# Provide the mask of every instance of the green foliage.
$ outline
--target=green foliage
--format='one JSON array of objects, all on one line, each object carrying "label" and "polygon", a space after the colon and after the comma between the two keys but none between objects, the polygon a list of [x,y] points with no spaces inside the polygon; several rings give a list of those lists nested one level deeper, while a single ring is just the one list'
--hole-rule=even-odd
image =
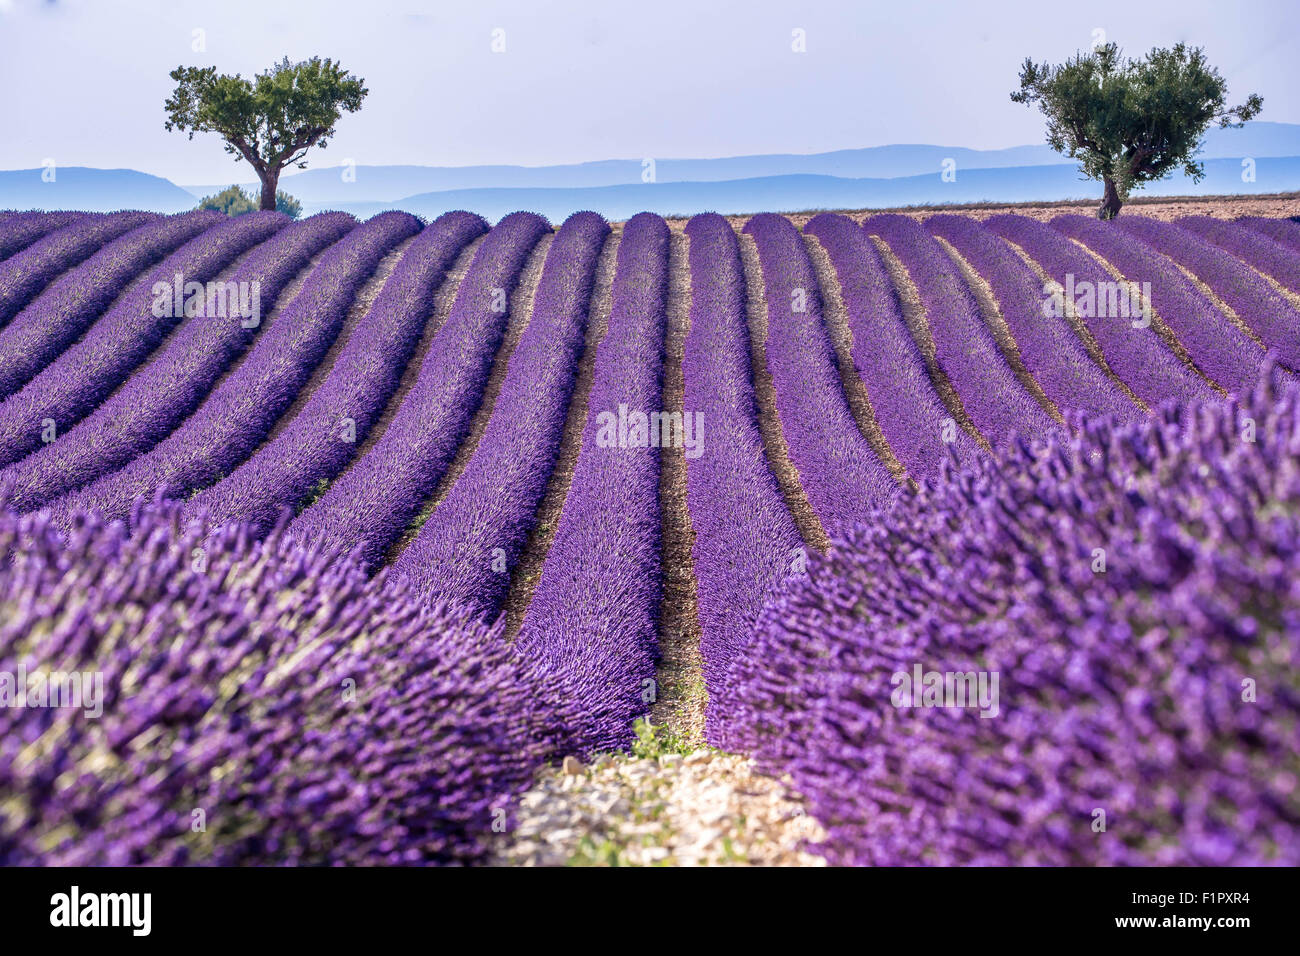
[{"label": "green foliage", "polygon": [[595,866],[616,867],[632,865],[625,850],[616,843],[606,838],[598,841],[592,836],[588,834],[581,837],[576,849],[566,862],[565,866],[576,867],[588,867]]},{"label": "green foliage", "polygon": [[357,112],[368,92],[362,79],[347,73],[335,61],[317,57],[294,65],[287,58],[251,81],[237,75],[217,74],[215,67],[178,67],[169,74],[178,85],[165,103],[167,130],[186,132],[191,140],[196,132],[215,132],[225,140],[225,151],[252,164],[262,183],[261,209],[271,209],[280,171],[291,164],[306,169],[305,153],[313,146],[325,148],[343,111]]},{"label": "green foliage", "polygon": [[1139,60],[1123,59],[1117,44],[1104,44],[1089,54],[1080,53],[1062,65],[1037,64],[1027,58],[1020,73],[1020,89],[1011,93],[1013,102],[1039,105],[1047,119],[1047,140],[1054,150],[1079,160],[1086,175],[1104,182],[1107,196],[1098,215],[1112,219],[1135,185],[1163,178],[1179,167],[1197,183],[1204,175],[1203,164],[1196,160],[1205,130],[1216,121],[1220,127],[1238,127],[1261,112],[1262,98],[1252,93],[1241,107],[1226,108],[1227,85],[1217,70],[1207,64],[1203,50],[1180,43],[1169,49],[1156,48]]},{"label": "green foliage", "polygon": [[232,185],[219,193],[202,199],[198,208],[213,210],[225,213],[230,216],[236,216],[256,210],[258,206],[254,198],[236,185]]},{"label": "green foliage", "polygon": [[330,485],[330,480],[323,477],[314,484],[306,497],[296,510],[298,514],[305,510],[321,498]]},{"label": "green foliage", "polygon": [[302,203],[283,190],[277,190],[276,195],[276,209],[280,212],[295,220],[300,219],[302,212]]},{"label": "green foliage", "polygon": [[646,759],[656,759],[663,755],[672,754],[686,755],[697,749],[693,744],[662,725],[656,728],[647,719],[641,718],[634,723],[633,729],[636,739],[632,746],[632,751],[635,756]]},{"label": "green foliage", "polygon": [[[219,211],[233,217],[257,210],[259,206],[257,197],[247,192],[236,185],[232,185],[219,193],[202,199],[198,208]],[[283,190],[276,190],[276,209],[295,220],[301,217],[302,209],[301,203]]]}]

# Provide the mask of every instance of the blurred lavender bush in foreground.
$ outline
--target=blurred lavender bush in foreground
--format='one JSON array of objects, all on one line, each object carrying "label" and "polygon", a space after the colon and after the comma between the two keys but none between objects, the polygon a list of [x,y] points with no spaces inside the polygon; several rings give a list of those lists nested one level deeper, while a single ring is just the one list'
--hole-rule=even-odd
[{"label": "blurred lavender bush in foreground", "polygon": [[[722,704],[729,738],[773,770],[788,771],[829,833],[825,849],[833,862],[868,864],[1300,864],[1300,753],[1296,747],[1300,697],[1300,391],[1273,372],[1241,404],[1207,401],[1162,408],[1154,419],[1134,423],[1084,422],[1075,437],[946,466],[940,478],[842,538],[766,608],[753,641],[730,675],[733,697]],[[913,674],[918,664],[926,672],[998,675],[998,715],[983,718],[974,707],[899,707],[897,673]]]},{"label": "blurred lavender bush in foreground", "polygon": [[263,544],[253,543],[248,527],[230,526],[204,541],[199,529],[183,530],[175,504],[136,515],[130,536],[123,525],[82,516],[65,542],[43,516],[0,515],[0,673],[77,672],[102,675],[101,717],[72,707],[0,706],[0,864],[295,864],[456,863],[480,860],[493,831],[509,826],[513,796],[550,755],[564,714],[494,629],[444,604],[422,607],[383,576],[373,579],[332,555],[289,547],[278,530]]}]

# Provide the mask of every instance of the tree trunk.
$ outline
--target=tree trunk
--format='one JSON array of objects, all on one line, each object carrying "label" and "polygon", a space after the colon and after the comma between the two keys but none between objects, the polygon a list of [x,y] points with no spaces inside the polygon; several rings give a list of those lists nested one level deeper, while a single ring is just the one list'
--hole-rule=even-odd
[{"label": "tree trunk", "polygon": [[1118,216],[1122,203],[1114,180],[1107,175],[1104,179],[1104,198],[1097,211],[1098,219],[1109,220]]},{"label": "tree trunk", "polygon": [[278,184],[279,170],[269,170],[260,174],[261,184],[260,209],[264,211],[273,211],[277,208],[276,199]]}]

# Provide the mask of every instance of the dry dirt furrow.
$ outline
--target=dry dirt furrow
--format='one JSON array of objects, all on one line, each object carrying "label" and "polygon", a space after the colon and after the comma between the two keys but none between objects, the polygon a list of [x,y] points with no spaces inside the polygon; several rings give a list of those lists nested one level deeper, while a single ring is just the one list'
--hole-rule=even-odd
[{"label": "dry dirt furrow", "polygon": [[854,367],[852,356],[854,341],[837,273],[827,252],[818,238],[804,234],[803,239],[819,286],[823,310],[823,318],[836,354],[840,377],[848,404],[862,435],[899,482],[910,482],[903,464],[896,458],[874,414],[874,409],[865,386]]},{"label": "dry dirt furrow", "polygon": [[469,431],[430,499],[424,505],[411,524],[388,550],[384,563],[391,564],[417,536],[425,520],[445,498],[472,458],[490,419],[497,398],[506,376],[509,360],[532,316],[534,300],[548,252],[556,234],[552,232],[541,237],[528,256],[518,281],[509,297],[506,331],[493,362],[480,405],[471,419]]},{"label": "dry dirt furrow", "polygon": [[556,531],[581,449],[583,432],[587,422],[588,400],[594,377],[594,369],[600,343],[607,332],[612,302],[612,289],[622,231],[618,230],[607,235],[598,257],[591,297],[588,306],[583,351],[579,361],[557,457],[524,547],[511,573],[510,587],[504,603],[507,639],[513,640],[521,627]]},{"label": "dry dirt furrow", "polygon": [[774,383],[766,361],[766,344],[768,329],[768,309],[761,265],[756,245],[751,236],[740,233],[738,237],[745,279],[747,320],[750,335],[752,374],[761,432],[768,462],[776,478],[786,503],[806,545],[820,552],[825,552],[829,545],[827,534],[805,494],[796,468],[791,460],[781,428]]},{"label": "dry dirt furrow", "polygon": [[945,407],[961,428],[965,431],[986,451],[991,451],[991,445],[975,426],[947,375],[937,362],[937,351],[928,316],[917,288],[909,272],[890,247],[880,236],[874,234],[869,237],[876,246],[898,295],[905,322],[924,359],[933,385]]},{"label": "dry dirt furrow", "polygon": [[1064,423],[1065,419],[1054,401],[1049,398],[1025,365],[1018,346],[1003,314],[1001,306],[990,285],[948,241],[941,237],[935,237],[957,267],[978,305],[983,319],[1017,378],[1047,413],[1058,423]]},{"label": "dry dirt furrow", "polygon": [[[674,445],[660,451],[660,487],[662,587],[658,636],[660,658],[656,678],[658,693],[650,714],[651,723],[691,745],[703,745],[706,696],[700,648],[700,627],[693,559],[694,533],[688,508],[687,465],[684,448]],[[683,348],[690,329],[691,283],[688,258],[689,239],[682,230],[673,230],[670,236],[668,304],[663,383],[663,407],[671,415],[684,414]]]}]

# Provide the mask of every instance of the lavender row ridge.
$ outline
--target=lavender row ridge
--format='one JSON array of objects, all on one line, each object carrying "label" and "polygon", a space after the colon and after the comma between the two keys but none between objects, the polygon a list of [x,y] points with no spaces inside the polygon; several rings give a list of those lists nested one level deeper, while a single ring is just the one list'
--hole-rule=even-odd
[{"label": "lavender row ridge", "polygon": [[485,238],[457,292],[450,314],[431,344],[417,378],[391,422],[370,449],[337,478],[321,498],[305,510],[290,524],[289,535],[305,547],[330,549],[354,554],[364,567],[374,569],[414,517],[449,466],[481,400],[496,350],[503,338],[508,318],[508,302],[530,252],[550,227],[543,218],[530,213],[515,213],[502,219]]}]

